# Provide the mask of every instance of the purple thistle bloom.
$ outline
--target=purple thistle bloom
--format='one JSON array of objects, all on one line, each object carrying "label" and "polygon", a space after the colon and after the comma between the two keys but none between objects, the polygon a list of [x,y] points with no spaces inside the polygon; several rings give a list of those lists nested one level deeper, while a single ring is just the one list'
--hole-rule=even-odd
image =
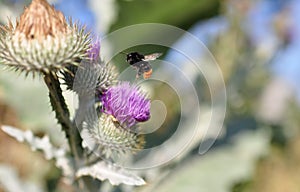
[{"label": "purple thistle bloom", "polygon": [[87,52],[90,59],[95,61],[98,60],[100,52],[100,42],[98,38],[96,38],[96,40],[91,44],[90,48]]},{"label": "purple thistle bloom", "polygon": [[111,115],[119,121],[123,125],[130,127],[134,125],[138,122],[142,122],[147,121],[150,117],[150,100],[146,98],[144,94],[136,86],[128,84],[130,82],[123,82],[111,87],[101,96],[101,100],[103,104],[103,112],[107,114]]}]

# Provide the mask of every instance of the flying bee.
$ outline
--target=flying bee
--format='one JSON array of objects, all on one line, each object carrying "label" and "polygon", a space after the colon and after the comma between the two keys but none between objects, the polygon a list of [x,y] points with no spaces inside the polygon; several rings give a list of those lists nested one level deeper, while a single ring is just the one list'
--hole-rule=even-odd
[{"label": "flying bee", "polygon": [[143,75],[144,79],[147,79],[151,77],[152,73],[152,68],[149,62],[156,59],[162,55],[162,53],[155,53],[147,55],[144,55],[137,52],[132,52],[127,54],[125,53],[127,56],[126,61],[137,70],[136,80],[137,79],[142,75]]}]

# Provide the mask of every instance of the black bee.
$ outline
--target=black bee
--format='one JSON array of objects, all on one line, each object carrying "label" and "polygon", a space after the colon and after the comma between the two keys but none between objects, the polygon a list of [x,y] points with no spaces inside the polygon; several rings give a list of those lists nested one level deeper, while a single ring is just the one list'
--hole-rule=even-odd
[{"label": "black bee", "polygon": [[154,60],[161,56],[163,54],[161,53],[155,53],[147,55],[143,55],[137,52],[133,52],[125,55],[127,55],[126,61],[137,70],[137,74],[136,76],[137,80],[142,74],[145,80],[151,77],[152,73],[152,68],[149,62],[148,61]]}]

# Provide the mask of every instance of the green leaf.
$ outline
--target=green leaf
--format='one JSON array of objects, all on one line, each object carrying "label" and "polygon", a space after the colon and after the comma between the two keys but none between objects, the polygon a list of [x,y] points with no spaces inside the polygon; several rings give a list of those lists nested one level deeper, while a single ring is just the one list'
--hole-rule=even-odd
[{"label": "green leaf", "polygon": [[90,166],[80,168],[76,173],[76,177],[89,176],[90,176],[99,180],[103,181],[107,179],[113,185],[125,184],[130,185],[135,185],[137,186],[146,184],[144,180],[138,176],[122,168],[112,164],[107,163],[103,161],[94,164]]}]

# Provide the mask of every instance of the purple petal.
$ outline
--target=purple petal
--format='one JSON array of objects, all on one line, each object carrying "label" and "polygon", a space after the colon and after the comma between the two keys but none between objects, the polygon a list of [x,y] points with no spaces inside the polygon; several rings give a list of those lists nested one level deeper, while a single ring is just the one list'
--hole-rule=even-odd
[{"label": "purple petal", "polygon": [[147,121],[150,117],[150,100],[146,98],[144,94],[135,86],[131,85],[127,82],[123,82],[115,86],[110,87],[107,91],[101,98],[103,105],[103,112],[107,114],[113,115],[121,124],[125,124],[128,128],[134,125],[138,122],[143,122]]}]

